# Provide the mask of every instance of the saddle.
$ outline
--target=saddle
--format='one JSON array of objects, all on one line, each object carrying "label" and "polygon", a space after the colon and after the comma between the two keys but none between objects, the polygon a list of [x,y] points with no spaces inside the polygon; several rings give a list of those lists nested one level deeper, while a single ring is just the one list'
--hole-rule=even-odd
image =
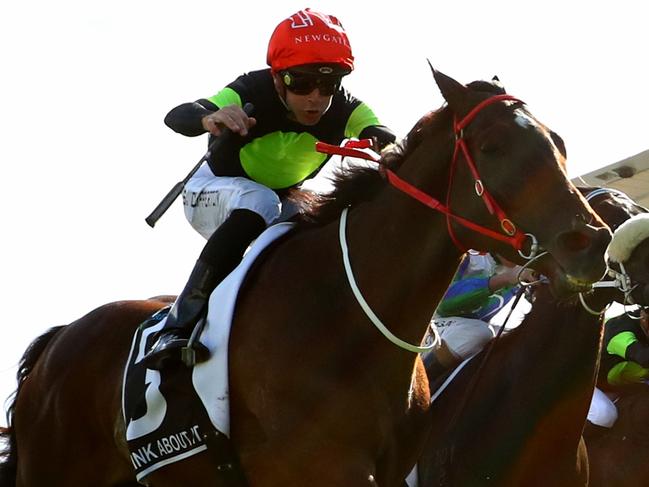
[{"label": "saddle", "polygon": [[294,227],[292,223],[282,223],[270,227],[258,237],[239,265],[215,290],[210,297],[207,315],[200,340],[211,352],[210,359],[191,368],[180,366],[159,371],[148,369],[140,362],[153,343],[156,332],[162,328],[170,307],[163,309],[141,324],[135,334],[124,374],[123,389],[123,412],[126,429],[126,438],[137,480],[140,481],[157,469],[207,450],[214,455],[218,470],[234,482],[226,485],[244,485],[238,462],[229,440],[230,429],[228,373],[228,348],[231,324],[239,290],[256,259],[269,245]]}]

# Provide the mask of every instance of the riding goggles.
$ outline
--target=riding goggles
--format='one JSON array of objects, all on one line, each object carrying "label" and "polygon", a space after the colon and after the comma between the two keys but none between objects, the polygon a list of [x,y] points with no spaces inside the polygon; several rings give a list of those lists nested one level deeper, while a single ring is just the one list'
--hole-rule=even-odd
[{"label": "riding goggles", "polygon": [[321,76],[310,74],[293,72],[289,70],[285,70],[280,73],[281,78],[284,85],[288,90],[297,95],[305,95],[310,94],[313,90],[317,88],[322,96],[332,96],[338,89],[341,82],[341,76],[335,75],[325,75]]}]

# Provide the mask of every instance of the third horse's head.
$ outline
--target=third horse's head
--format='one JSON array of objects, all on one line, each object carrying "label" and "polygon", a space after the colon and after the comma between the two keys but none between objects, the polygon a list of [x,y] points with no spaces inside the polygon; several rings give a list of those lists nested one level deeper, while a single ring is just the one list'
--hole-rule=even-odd
[{"label": "third horse's head", "polygon": [[641,213],[629,219],[619,226],[607,251],[608,258],[613,268],[621,265],[620,271],[629,276],[630,284],[629,301],[646,307],[649,306],[649,213]]}]

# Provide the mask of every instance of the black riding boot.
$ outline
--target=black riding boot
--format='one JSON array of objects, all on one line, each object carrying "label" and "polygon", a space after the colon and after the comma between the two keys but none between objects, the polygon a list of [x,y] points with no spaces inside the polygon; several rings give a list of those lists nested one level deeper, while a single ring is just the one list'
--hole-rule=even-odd
[{"label": "black riding boot", "polygon": [[265,222],[261,216],[249,210],[235,210],[230,216],[214,233],[209,239],[198,260],[185,287],[175,302],[166,319],[164,326],[158,333],[158,339],[150,351],[143,359],[144,365],[149,369],[160,370],[170,364],[184,362],[189,366],[207,360],[209,356],[209,350],[197,340],[192,343],[195,360],[182,360],[183,350],[191,356],[191,352],[188,348],[190,336],[195,326],[206,311],[207,302],[213,290],[239,263],[246,248],[265,228]]},{"label": "black riding boot", "polygon": [[427,376],[431,385],[439,379],[443,374],[449,370],[449,368],[441,363],[437,357],[434,351],[430,351],[422,357]]},{"label": "black riding boot", "polygon": [[448,373],[460,364],[461,360],[455,356],[443,339],[440,339],[436,347],[424,354],[422,358],[428,378],[432,393],[437,386],[439,386],[438,381]]}]

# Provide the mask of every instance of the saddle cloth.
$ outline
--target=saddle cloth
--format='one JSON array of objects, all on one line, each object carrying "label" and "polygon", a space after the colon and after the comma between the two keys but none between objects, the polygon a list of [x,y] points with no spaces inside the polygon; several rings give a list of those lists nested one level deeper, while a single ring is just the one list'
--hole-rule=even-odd
[{"label": "saddle cloth", "polygon": [[281,223],[270,227],[260,235],[245,255],[241,263],[215,290],[210,296],[206,321],[200,340],[212,353],[210,359],[191,368],[179,367],[169,370],[157,371],[148,369],[139,362],[152,345],[154,334],[163,327],[169,308],[162,310],[140,325],[135,334],[123,377],[122,410],[126,427],[126,438],[138,482],[157,469],[196,454],[207,449],[204,434],[214,428],[228,436],[230,431],[228,379],[228,346],[231,324],[239,289],[249,269],[263,250],[293,227],[293,223]]}]

